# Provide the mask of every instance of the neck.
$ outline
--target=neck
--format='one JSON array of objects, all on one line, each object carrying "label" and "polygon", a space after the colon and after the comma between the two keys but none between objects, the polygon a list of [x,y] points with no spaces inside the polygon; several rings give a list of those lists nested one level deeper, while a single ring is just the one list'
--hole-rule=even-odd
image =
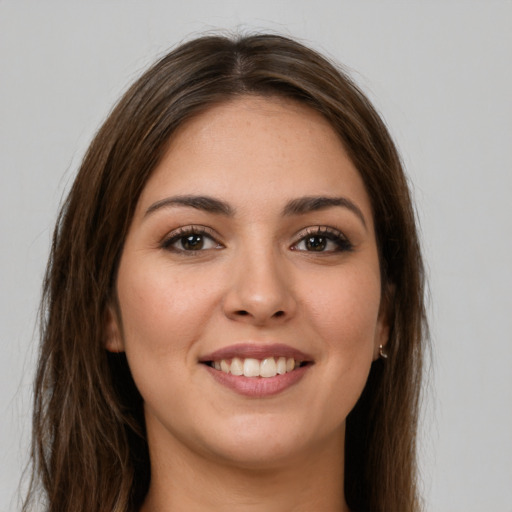
[{"label": "neck", "polygon": [[310,512],[317,509],[326,512],[349,512],[344,496],[344,436],[337,432],[332,438],[302,454],[286,460],[259,467],[245,467],[240,464],[198,454],[184,446],[173,442],[163,448],[159,442],[158,450],[151,450],[151,435],[149,439],[151,462],[151,485],[141,512],[177,512],[195,510],[207,510],[211,512],[223,512],[235,510],[239,512],[289,512]]}]

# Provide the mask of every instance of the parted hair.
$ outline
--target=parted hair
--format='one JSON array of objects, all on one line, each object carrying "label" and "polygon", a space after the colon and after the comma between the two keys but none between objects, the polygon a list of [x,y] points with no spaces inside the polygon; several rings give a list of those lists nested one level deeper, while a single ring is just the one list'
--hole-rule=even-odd
[{"label": "parted hair", "polygon": [[414,210],[399,155],[386,127],[371,103],[343,70],[313,50],[292,39],[276,35],[261,34],[246,36],[204,36],[184,43],[163,57],[139,78],[120,99],[92,141],[58,217],[44,281],[40,323],[41,341],[34,396],[31,484],[22,510],[42,509],[51,512],[136,512],[142,504],[150,482],[150,468],[141,397],[132,379],[125,356],[105,351],[105,330],[107,311],[115,296],[116,274],[124,243],[139,196],[147,180],[166,151],[175,130],[187,120],[214,106],[242,95],[273,96],[300,102],[323,115],[334,129],[363,180],[371,201],[382,276],[382,293],[389,315],[390,335],[386,350],[389,358],[374,362],[364,392],[347,420],[344,487],[347,502],[352,511],[417,512],[422,508],[417,489],[416,438],[423,358],[427,331],[424,302],[424,273]]}]

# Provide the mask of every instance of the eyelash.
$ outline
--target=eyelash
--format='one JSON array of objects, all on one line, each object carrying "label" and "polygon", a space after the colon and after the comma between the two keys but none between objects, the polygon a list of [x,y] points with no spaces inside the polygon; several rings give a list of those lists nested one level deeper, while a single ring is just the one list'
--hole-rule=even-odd
[{"label": "eyelash", "polygon": [[[316,227],[308,228],[299,234],[299,240],[290,248],[293,250],[316,253],[325,253],[329,254],[341,252],[348,252],[353,250],[354,246],[346,236],[340,231],[334,228],[323,226]],[[317,251],[313,250],[309,251],[304,249],[297,249],[298,245],[314,238],[317,238],[327,240],[327,242],[325,243],[332,242],[337,246],[334,250],[319,250]]]},{"label": "eyelash", "polygon": [[215,247],[210,247],[207,249],[218,249],[223,247],[216,239],[211,230],[203,226],[190,226],[188,227],[182,227],[174,231],[161,243],[161,247],[166,250],[167,250],[181,254],[192,255],[206,249],[201,248],[196,250],[192,249],[174,247],[172,246],[181,240],[183,242],[188,237],[197,236],[202,238],[203,240],[208,239],[215,244]]},{"label": "eyelash", "polygon": [[[334,253],[352,251],[354,247],[348,238],[340,231],[331,227],[321,226],[308,228],[299,234],[299,239],[289,249],[304,252],[333,254]],[[194,255],[205,250],[218,249],[223,248],[222,244],[217,241],[211,229],[201,226],[190,226],[188,227],[181,227],[170,234],[161,244],[161,248],[180,254],[189,255]],[[330,242],[335,243],[336,249],[325,250],[325,246],[319,250],[315,250],[299,249],[298,246],[303,243],[311,242],[313,238],[322,239],[327,244]],[[188,249],[183,246],[185,239],[194,236],[201,237],[201,247],[198,249]],[[215,247],[202,248],[207,238]],[[182,247],[174,247],[174,243],[182,242]],[[322,243],[320,240],[316,242]]]}]

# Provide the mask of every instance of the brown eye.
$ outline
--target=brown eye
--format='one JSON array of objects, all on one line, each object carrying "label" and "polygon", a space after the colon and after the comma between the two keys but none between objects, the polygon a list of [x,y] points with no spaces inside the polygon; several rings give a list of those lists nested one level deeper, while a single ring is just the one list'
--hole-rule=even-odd
[{"label": "brown eye", "polygon": [[182,248],[185,250],[201,250],[204,246],[204,236],[197,234],[190,234],[192,235],[185,236],[180,239]]},{"label": "brown eye", "polygon": [[174,232],[162,243],[161,247],[169,251],[183,254],[203,251],[211,249],[219,249],[223,246],[215,240],[212,235],[208,234],[205,228],[197,227],[187,227],[185,228],[181,228]]},{"label": "brown eye", "polygon": [[352,250],[353,246],[344,234],[338,230],[328,227],[309,228],[303,237],[295,244],[291,248],[292,250],[308,252],[327,253],[338,253]]},{"label": "brown eye", "polygon": [[306,250],[311,251],[324,251],[327,246],[327,240],[325,237],[317,236],[311,236],[304,239]]}]

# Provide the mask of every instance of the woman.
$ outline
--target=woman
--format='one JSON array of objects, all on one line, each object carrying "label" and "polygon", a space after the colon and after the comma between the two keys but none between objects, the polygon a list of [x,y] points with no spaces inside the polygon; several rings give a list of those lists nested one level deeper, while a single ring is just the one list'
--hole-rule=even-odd
[{"label": "woman", "polygon": [[59,218],[44,287],[42,344],[37,378],[33,435],[34,484],[41,480],[49,511],[201,510],[418,511],[415,443],[425,327],[423,270],[410,196],[397,151],[380,117],[350,79],[313,51],[289,39],[269,34],[239,38],[205,37],[186,43],[160,60],[131,87],[103,125],[89,149]]}]

